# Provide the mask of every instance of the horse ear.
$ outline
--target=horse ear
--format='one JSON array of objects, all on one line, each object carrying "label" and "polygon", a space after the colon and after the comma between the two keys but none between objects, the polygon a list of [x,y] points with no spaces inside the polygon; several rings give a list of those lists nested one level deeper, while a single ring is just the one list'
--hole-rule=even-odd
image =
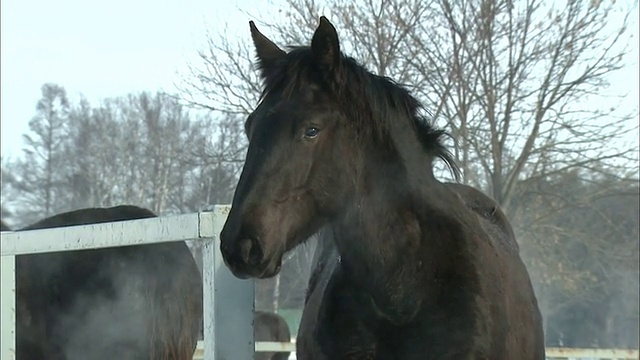
[{"label": "horse ear", "polygon": [[339,65],[340,57],[340,48],[338,36],[335,28],[325,16],[321,16],[319,25],[314,34],[312,40],[311,48],[314,55],[320,65],[329,71],[334,70]]},{"label": "horse ear", "polygon": [[260,32],[253,21],[249,21],[252,39],[255,47],[261,73],[263,78],[268,78],[270,73],[274,71],[276,65],[280,59],[286,56],[286,53]]}]

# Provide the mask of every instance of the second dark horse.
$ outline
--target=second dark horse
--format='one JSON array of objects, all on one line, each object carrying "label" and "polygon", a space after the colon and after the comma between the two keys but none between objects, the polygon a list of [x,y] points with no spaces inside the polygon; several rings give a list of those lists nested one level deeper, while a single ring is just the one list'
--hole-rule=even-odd
[{"label": "second dark horse", "polygon": [[[105,360],[110,359],[145,360],[192,360],[202,325],[202,283],[197,266],[185,242],[174,242],[98,249],[17,256],[16,262],[17,320],[17,358],[23,360],[74,360],[78,359]],[[147,218],[157,216],[149,210],[133,206],[118,206],[110,208],[91,208],[59,214],[22,229],[29,230]]]},{"label": "second dark horse", "polygon": [[[283,317],[276,313],[261,311],[255,311],[254,316],[254,340],[259,341],[282,342],[289,343],[291,339],[290,331],[288,325]],[[255,360],[287,360],[290,354],[289,352],[255,352]]]},{"label": "second dark horse", "polygon": [[441,141],[443,134],[421,116],[422,106],[406,89],[383,77],[375,76],[341,53],[337,31],[323,16],[309,46],[284,51],[250,25],[265,88],[260,103],[245,124],[249,145],[246,160],[221,237],[221,250],[227,265],[237,277],[269,278],[279,272],[284,254],[324,226],[323,247],[310,287],[297,340],[298,359],[332,359],[543,360],[545,355],[541,316],[527,270],[522,262],[511,227],[495,202],[473,188],[439,182],[433,174],[433,159],[440,158],[453,167],[453,160]]}]

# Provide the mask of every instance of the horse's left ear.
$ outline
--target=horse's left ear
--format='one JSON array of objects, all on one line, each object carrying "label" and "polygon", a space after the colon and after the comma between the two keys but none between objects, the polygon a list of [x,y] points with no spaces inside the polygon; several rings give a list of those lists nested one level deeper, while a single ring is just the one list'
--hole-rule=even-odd
[{"label": "horse's left ear", "polygon": [[276,67],[277,63],[286,56],[286,53],[260,32],[253,21],[250,21],[250,29],[253,42],[256,50],[256,54],[258,59],[262,77],[268,79],[271,75]]},{"label": "horse's left ear", "polygon": [[313,54],[320,66],[329,71],[333,70],[338,66],[340,59],[340,49],[338,36],[335,28],[325,16],[321,16],[319,25],[313,36],[311,46]]}]

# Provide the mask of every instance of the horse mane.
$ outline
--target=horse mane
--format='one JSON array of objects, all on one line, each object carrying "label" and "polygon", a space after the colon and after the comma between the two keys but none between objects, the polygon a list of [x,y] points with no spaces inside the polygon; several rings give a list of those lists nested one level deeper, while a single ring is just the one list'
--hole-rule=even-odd
[{"label": "horse mane", "polygon": [[[361,130],[372,132],[380,139],[388,137],[392,121],[396,121],[400,117],[409,118],[422,148],[425,152],[444,161],[448,169],[458,181],[460,175],[460,171],[451,153],[443,143],[443,137],[452,137],[446,131],[434,128],[427,116],[428,112],[424,107],[407,89],[391,79],[373,74],[351,57],[341,54],[340,66],[328,77],[326,71],[319,67],[309,46],[289,46],[287,56],[265,80],[265,87],[260,99],[261,102],[269,93],[280,92],[286,99],[301,91],[305,83],[313,82],[336,94],[335,98],[348,113],[349,117],[354,120]],[[259,67],[263,67],[258,60]]]}]

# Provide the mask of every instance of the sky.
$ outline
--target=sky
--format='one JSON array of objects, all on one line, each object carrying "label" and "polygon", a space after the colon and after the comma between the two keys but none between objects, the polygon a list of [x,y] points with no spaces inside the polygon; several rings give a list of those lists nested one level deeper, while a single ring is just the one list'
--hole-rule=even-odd
[{"label": "sky", "polygon": [[45,82],[53,82],[63,86],[74,103],[81,93],[91,102],[139,91],[176,90],[175,84],[186,71],[186,61],[195,57],[198,50],[205,47],[207,27],[217,30],[215,25],[227,20],[230,26],[229,36],[239,36],[241,28],[249,38],[248,16],[241,13],[237,8],[246,8],[250,2],[252,10],[258,10],[257,2],[249,0],[121,0],[99,1],[73,0],[2,0],[0,15],[0,36],[1,40],[0,63],[0,110],[1,150],[3,157],[21,155],[22,134],[28,131],[28,122],[35,114],[35,106],[41,95],[40,88]]},{"label": "sky", "polygon": [[[197,55],[197,51],[205,46],[207,28],[218,31],[228,24],[228,36],[249,36],[248,25],[250,18],[238,9],[242,9],[263,15],[269,6],[267,1],[243,0],[114,0],[107,1],[65,0],[2,0],[0,15],[0,36],[1,40],[0,63],[0,113],[1,152],[3,157],[21,155],[22,135],[28,131],[28,122],[35,114],[35,106],[41,95],[40,88],[45,82],[53,82],[65,87],[72,102],[76,102],[80,92],[92,103],[108,97],[122,96],[132,92],[164,90],[173,92],[181,74],[186,74],[186,62]],[[609,78],[615,93],[628,95],[621,105],[631,111],[638,106],[638,16],[636,12],[633,23],[636,45],[627,59],[628,67]]]}]

